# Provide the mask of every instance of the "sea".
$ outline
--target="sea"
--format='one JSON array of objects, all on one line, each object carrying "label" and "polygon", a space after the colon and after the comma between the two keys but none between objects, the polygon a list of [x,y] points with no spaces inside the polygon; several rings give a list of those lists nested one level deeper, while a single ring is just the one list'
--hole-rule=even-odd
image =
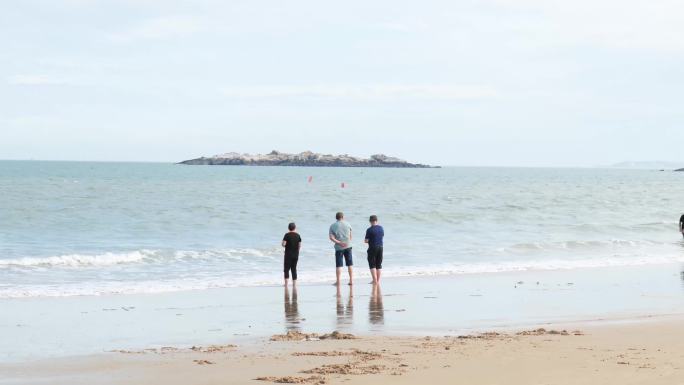
[{"label": "sea", "polygon": [[283,252],[280,243],[290,221],[296,223],[303,242],[298,268],[301,285],[328,283],[334,279],[334,251],[327,232],[339,210],[353,227],[353,253],[356,270],[363,275],[367,270],[363,239],[370,215],[377,215],[385,230],[384,277],[452,276],[511,272],[586,269],[684,262],[684,244],[676,226],[684,208],[684,173],[650,170],[543,168],[473,168],[447,167],[431,169],[253,167],[241,166],[193,166],[159,163],[0,161],[0,299],[149,294],[282,284]]}]

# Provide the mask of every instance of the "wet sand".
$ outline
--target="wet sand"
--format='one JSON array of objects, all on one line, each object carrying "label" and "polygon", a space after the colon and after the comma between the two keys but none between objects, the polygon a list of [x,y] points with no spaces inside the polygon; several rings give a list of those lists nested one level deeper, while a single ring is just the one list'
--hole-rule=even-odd
[{"label": "wet sand", "polygon": [[680,384],[684,383],[684,330],[681,317],[658,317],[622,324],[585,325],[555,325],[542,329],[436,337],[353,336],[348,334],[312,335],[300,332],[292,332],[244,345],[231,344],[185,348],[170,347],[142,350],[120,351],[96,355],[0,365],[0,384],[102,385],[117,384],[209,385],[290,383],[323,384],[499,384]]}]

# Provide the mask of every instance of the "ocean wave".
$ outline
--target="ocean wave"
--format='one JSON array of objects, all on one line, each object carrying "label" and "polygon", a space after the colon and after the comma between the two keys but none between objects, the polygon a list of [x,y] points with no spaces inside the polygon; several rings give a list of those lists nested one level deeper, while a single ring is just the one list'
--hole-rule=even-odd
[{"label": "ocean wave", "polygon": [[0,268],[48,268],[52,267],[61,268],[80,268],[105,267],[119,265],[139,263],[153,263],[178,262],[198,260],[229,260],[240,262],[246,258],[253,259],[265,258],[271,260],[277,255],[279,256],[278,249],[258,249],[243,248],[239,249],[211,250],[194,251],[190,250],[169,251],[159,250],[139,250],[128,252],[109,252],[98,254],[72,254],[43,257],[27,257],[8,259],[0,259]]},{"label": "ocean wave", "polygon": [[0,259],[0,267],[48,267],[52,266],[67,267],[94,266],[109,266],[127,263],[139,262],[145,259],[149,255],[149,251],[142,250],[124,253],[106,253],[94,255],[73,254],[45,257],[27,257],[11,259]]},{"label": "ocean wave", "polygon": [[[236,276],[214,271],[212,275],[153,281],[92,281],[60,284],[0,285],[0,298],[64,297],[81,296],[154,294],[176,292],[231,288],[240,287],[273,286],[282,284],[281,272],[263,273],[246,276]],[[660,255],[653,257],[641,257],[635,258],[613,257],[594,259],[589,258],[572,260],[562,259],[472,263],[390,267],[383,269],[383,276],[387,278],[443,276],[473,274],[490,274],[520,272],[570,270],[579,269],[632,267],[650,265],[662,265],[676,263],[684,263],[684,255]],[[320,284],[330,282],[334,279],[334,270],[319,268],[300,272],[299,284]],[[368,271],[361,270],[354,273],[357,279],[369,278]]]},{"label": "ocean wave", "polygon": [[499,252],[510,252],[516,254],[523,254],[533,252],[584,251],[596,251],[604,249],[627,248],[641,248],[646,247],[651,248],[668,247],[672,247],[672,242],[660,242],[645,240],[634,240],[613,239],[609,240],[588,240],[584,241],[580,240],[549,242],[532,242],[515,244],[507,247],[501,247],[496,250]]}]

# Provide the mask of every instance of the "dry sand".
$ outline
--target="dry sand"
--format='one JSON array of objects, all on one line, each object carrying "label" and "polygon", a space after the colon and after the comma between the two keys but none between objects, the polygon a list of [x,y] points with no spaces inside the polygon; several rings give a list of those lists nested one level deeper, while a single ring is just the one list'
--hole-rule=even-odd
[{"label": "dry sand", "polygon": [[277,336],[254,345],[236,346],[228,344],[180,349],[171,347],[138,351],[120,351],[86,357],[59,359],[28,363],[0,365],[0,384],[87,384],[91,385],[112,384],[208,385],[293,383],[314,384],[507,384],[511,385],[550,384],[684,384],[684,319],[678,318],[626,324],[613,324],[537,329],[506,333],[486,333],[478,335],[438,337],[371,337],[336,334],[296,334]]}]

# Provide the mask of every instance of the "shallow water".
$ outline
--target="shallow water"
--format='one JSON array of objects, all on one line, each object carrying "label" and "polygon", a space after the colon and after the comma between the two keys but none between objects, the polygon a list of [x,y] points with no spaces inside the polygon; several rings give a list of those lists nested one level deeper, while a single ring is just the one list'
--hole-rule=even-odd
[{"label": "shallow water", "polygon": [[289,221],[296,221],[305,244],[298,267],[303,284],[332,280],[333,251],[326,234],[337,210],[344,211],[355,230],[355,260],[358,267],[366,265],[362,238],[369,214],[377,214],[386,230],[385,276],[436,275],[659,264],[684,261],[684,246],[676,228],[684,192],[684,174],[652,171],[579,169],[452,168],[432,169],[372,169],[186,166],[167,164],[1,161],[0,172],[0,298],[149,293],[229,287],[271,285],[281,282],[282,249],[278,245]]},{"label": "shallow water", "polygon": [[684,281],[681,275],[683,264],[645,266],[459,275],[435,277],[405,277],[386,279],[379,291],[360,279],[353,288],[343,284],[339,289],[328,284],[300,285],[296,291],[279,287],[243,287],[155,294],[54,297],[40,297],[0,300],[3,316],[0,321],[0,361],[25,361],[49,357],[99,353],[117,349],[131,350],[166,346],[187,347],[194,345],[223,344],[251,345],[273,335],[297,329],[305,332],[328,333],[335,330],[361,335],[377,334],[394,335],[460,335],[481,331],[526,329],[541,326],[549,328],[580,328],[587,322],[618,322],[648,319],[652,316],[684,315]]}]

